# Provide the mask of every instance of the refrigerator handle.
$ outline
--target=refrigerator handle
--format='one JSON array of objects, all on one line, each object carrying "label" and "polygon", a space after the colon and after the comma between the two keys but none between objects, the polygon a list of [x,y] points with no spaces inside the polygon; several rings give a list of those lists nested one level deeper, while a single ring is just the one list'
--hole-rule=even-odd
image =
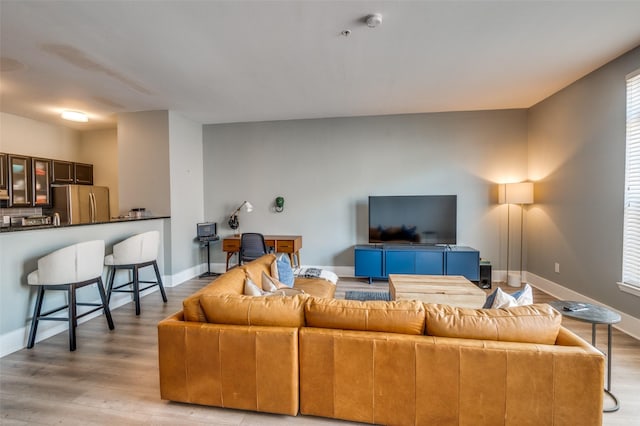
[{"label": "refrigerator handle", "polygon": [[96,197],[94,193],[92,193],[93,203],[93,210],[94,222],[98,221],[97,220],[97,206]]},{"label": "refrigerator handle", "polygon": [[95,222],[95,212],[96,206],[95,201],[95,197],[93,193],[89,193],[90,203],[90,220],[92,223]]}]

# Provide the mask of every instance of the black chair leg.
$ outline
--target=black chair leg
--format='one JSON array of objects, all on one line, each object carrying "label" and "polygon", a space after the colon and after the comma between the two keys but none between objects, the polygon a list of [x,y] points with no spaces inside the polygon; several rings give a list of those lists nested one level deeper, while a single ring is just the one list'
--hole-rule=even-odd
[{"label": "black chair leg", "polygon": [[107,279],[108,284],[106,293],[107,299],[107,304],[111,303],[110,302],[112,291],[114,280],[116,273],[116,268],[112,266],[110,266],[108,271],[108,275]]},{"label": "black chair leg", "polygon": [[110,311],[108,301],[103,287],[103,283],[101,277],[99,277],[97,283],[98,289],[102,303],[104,311],[108,324],[110,330],[114,330],[114,325]]},{"label": "black chair leg", "polygon": [[140,315],[140,310],[141,312],[140,306],[139,273],[138,267],[135,264],[133,267],[133,292],[135,307],[136,315]]},{"label": "black chair leg", "polygon": [[164,303],[167,303],[168,300],[163,285],[158,266],[156,261],[153,261],[153,265],[156,276],[157,281],[162,297]]},{"label": "black chair leg", "polygon": [[43,301],[44,291],[45,291],[43,286],[38,286],[38,290],[34,309],[34,313],[32,319],[28,341],[27,348],[33,348],[35,342],[35,338],[42,306]]},{"label": "black chair leg", "polygon": [[68,292],[68,304],[69,316],[68,320],[69,324],[69,343],[70,351],[75,351],[76,347],[76,335],[77,317],[76,300],[76,296],[75,292],[76,288],[75,284],[71,284],[73,285],[69,285]]}]

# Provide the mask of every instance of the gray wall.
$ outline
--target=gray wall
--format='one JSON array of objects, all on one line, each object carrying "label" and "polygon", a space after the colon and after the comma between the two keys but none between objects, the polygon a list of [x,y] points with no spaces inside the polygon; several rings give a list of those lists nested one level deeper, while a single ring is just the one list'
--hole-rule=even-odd
[{"label": "gray wall", "polygon": [[[536,181],[535,204],[528,210],[528,271],[636,317],[640,319],[640,306],[637,299],[619,291],[615,283],[621,279],[625,151],[626,102],[625,75],[640,67],[640,47],[608,64],[533,107],[529,111],[529,171],[531,179]],[[560,263],[560,274],[554,272],[554,262]]]},{"label": "gray wall", "polygon": [[118,138],[120,197],[120,206],[123,213],[134,207],[144,207],[154,215],[171,215],[171,220],[167,230],[168,238],[164,248],[165,264],[165,272],[171,275],[176,282],[181,282],[200,273],[200,264],[205,261],[201,256],[202,250],[194,240],[196,223],[203,221],[202,125],[187,119],[177,113],[169,111],[144,111],[146,112],[124,113],[118,115]]},{"label": "gray wall", "polygon": [[[196,232],[196,224],[203,221],[204,204],[203,195],[202,129],[202,125],[189,120],[174,112],[169,112],[170,183],[171,223],[171,254],[170,258],[171,270],[174,275],[207,261],[201,257],[203,251],[194,239]],[[191,278],[190,274],[186,279]]]},{"label": "gray wall", "polygon": [[169,149],[169,134],[168,111],[147,111],[143,112],[122,113],[118,114],[118,164],[119,186],[119,205],[121,214],[125,214],[132,208],[143,207],[156,216],[170,214],[170,198]]},{"label": "gray wall", "polygon": [[[267,234],[299,234],[303,236],[302,263],[306,265],[337,266],[353,266],[353,245],[368,242],[367,200],[369,195],[458,194],[458,242],[481,250],[481,256],[492,261],[495,268],[501,268],[506,256],[504,232],[506,208],[496,205],[496,182],[525,180],[527,176],[526,110],[495,111],[446,113],[210,125],[204,126],[204,168],[205,218],[219,222],[219,235],[232,234],[226,218],[244,199],[256,206],[253,212],[240,214],[240,232],[258,231]],[[285,211],[277,214],[273,209],[274,198],[280,195],[285,198]],[[216,261],[222,261],[223,255],[218,249]]]}]

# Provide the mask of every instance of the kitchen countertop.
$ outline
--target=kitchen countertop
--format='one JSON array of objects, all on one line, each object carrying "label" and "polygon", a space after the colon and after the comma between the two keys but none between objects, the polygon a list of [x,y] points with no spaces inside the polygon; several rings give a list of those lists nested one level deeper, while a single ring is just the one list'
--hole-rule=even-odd
[{"label": "kitchen countertop", "polygon": [[133,218],[125,217],[117,218],[113,218],[109,221],[95,222],[91,223],[71,224],[63,224],[59,226],[49,225],[22,226],[18,226],[4,227],[0,228],[0,233],[5,233],[12,232],[36,230],[45,229],[60,228],[64,228],[82,226],[88,226],[102,224],[125,222],[129,222],[149,220],[160,219],[169,219],[171,216],[147,216],[149,217]]}]

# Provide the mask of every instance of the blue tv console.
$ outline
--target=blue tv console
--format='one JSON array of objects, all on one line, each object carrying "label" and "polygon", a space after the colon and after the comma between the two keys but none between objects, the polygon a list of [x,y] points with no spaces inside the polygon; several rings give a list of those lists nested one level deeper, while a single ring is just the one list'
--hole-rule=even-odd
[{"label": "blue tv console", "polygon": [[387,279],[389,274],[455,275],[461,275],[472,281],[479,281],[480,269],[480,258],[479,251],[469,247],[459,246],[437,246],[405,244],[369,244],[367,245],[355,245],[355,276],[369,278],[370,284],[375,279]]}]

